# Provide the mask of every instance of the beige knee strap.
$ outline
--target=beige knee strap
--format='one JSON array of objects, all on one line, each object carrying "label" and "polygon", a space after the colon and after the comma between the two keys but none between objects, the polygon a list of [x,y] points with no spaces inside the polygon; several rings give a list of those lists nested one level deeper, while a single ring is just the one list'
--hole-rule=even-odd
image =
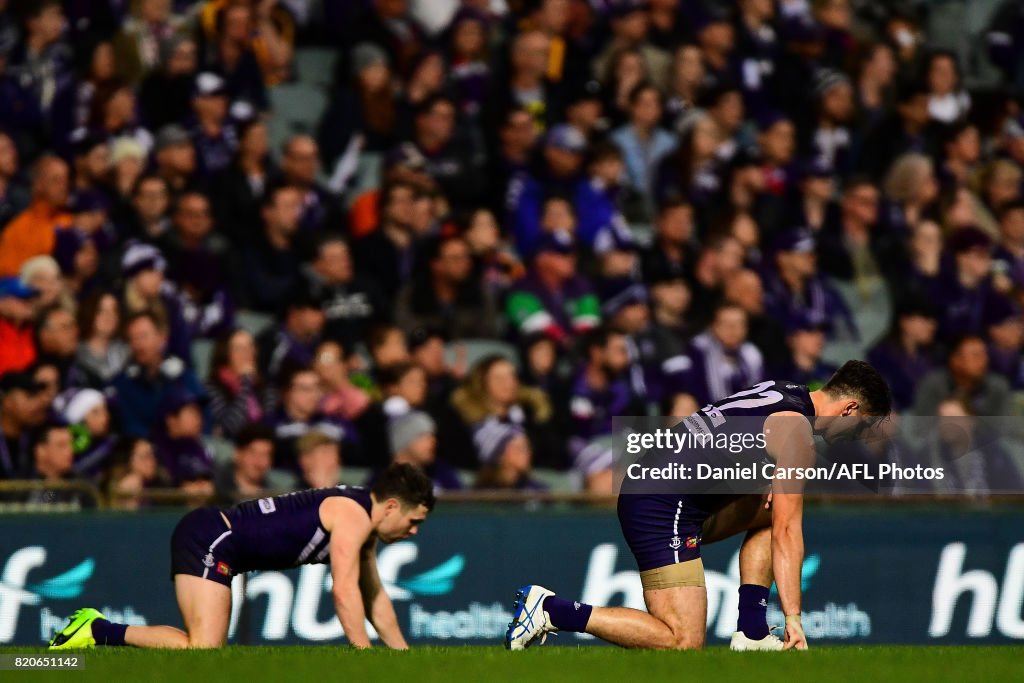
[{"label": "beige knee strap", "polygon": [[701,557],[691,560],[644,571],[640,573],[641,580],[644,591],[686,586],[701,587],[705,586],[704,566]]}]

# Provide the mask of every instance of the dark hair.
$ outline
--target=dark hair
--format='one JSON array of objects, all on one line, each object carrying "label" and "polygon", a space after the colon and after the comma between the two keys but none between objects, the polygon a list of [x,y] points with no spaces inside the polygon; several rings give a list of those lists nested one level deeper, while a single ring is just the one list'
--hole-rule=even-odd
[{"label": "dark hair", "polygon": [[311,373],[316,374],[313,368],[294,361],[290,361],[285,363],[279,373],[278,378],[278,389],[281,394],[286,393],[291,390],[293,382],[298,375],[305,373]]},{"label": "dark hair", "polygon": [[379,385],[384,388],[392,387],[397,384],[409,373],[416,370],[421,369],[419,365],[410,361],[402,361],[378,368],[376,373]]},{"label": "dark hair", "polygon": [[997,219],[1001,222],[1005,220],[1010,213],[1020,210],[1024,210],[1024,199],[1016,199],[1004,202],[997,208]]},{"label": "dark hair", "polygon": [[677,192],[670,192],[658,203],[657,210],[657,217],[662,217],[671,211],[680,208],[692,208],[691,202]]},{"label": "dark hair", "polygon": [[447,103],[455,110],[457,110],[454,100],[449,96],[441,92],[437,92],[429,95],[415,108],[414,113],[416,119],[428,113],[439,103]]},{"label": "dark hair", "polygon": [[383,215],[387,208],[395,191],[399,189],[407,189],[415,196],[419,189],[413,184],[403,180],[396,180],[388,182],[382,186],[379,192],[377,203],[377,209],[379,214]]},{"label": "dark hair", "polygon": [[842,193],[845,194],[853,191],[861,187],[868,186],[873,188],[877,188],[877,184],[867,174],[853,174],[842,183]]},{"label": "dark hair", "polygon": [[60,420],[52,419],[46,422],[35,430],[34,435],[35,437],[34,442],[35,446],[49,442],[51,433],[58,430],[69,430],[70,428],[66,422]]},{"label": "dark hair", "polygon": [[623,335],[624,334],[607,326],[603,325],[589,331],[584,335],[582,347],[588,359],[590,351],[594,348],[605,348],[610,340],[613,336]]},{"label": "dark hair", "polygon": [[273,443],[276,438],[272,429],[266,425],[259,423],[249,423],[242,427],[235,437],[234,444],[238,449],[243,449],[257,441],[268,441]]},{"label": "dark hair", "polygon": [[[216,338],[210,358],[208,379],[210,383],[222,389],[226,389],[220,377],[220,370],[227,366],[229,362],[230,352],[230,342],[236,335],[243,332],[253,336],[249,331],[241,327],[237,327],[225,333]],[[260,384],[259,374],[262,374],[257,369],[257,376],[255,380],[256,387],[259,388]]]},{"label": "dark hair", "polygon": [[376,501],[382,501],[392,498],[399,500],[405,508],[413,508],[423,504],[429,511],[433,509],[436,503],[436,498],[433,491],[433,483],[421,470],[407,463],[391,465],[378,476],[371,488],[371,493]]},{"label": "dark hair", "polygon": [[150,308],[140,310],[130,313],[125,319],[123,325],[123,330],[126,334],[129,328],[136,322],[141,319],[149,320],[161,334],[167,334],[169,330],[168,324],[165,317]]},{"label": "dark hair", "polygon": [[138,196],[141,190],[142,185],[148,182],[157,182],[161,183],[166,191],[170,194],[170,189],[166,180],[162,177],[153,173],[145,173],[136,180],[131,189],[131,195],[133,198]]},{"label": "dark hair", "polygon": [[656,94],[660,105],[663,99],[661,92],[655,84],[648,80],[644,80],[631,88],[628,94],[628,102],[630,106],[635,106],[644,92],[652,91]]},{"label": "dark hair", "polygon": [[260,203],[261,209],[275,208],[278,196],[281,192],[289,190],[298,191],[297,187],[293,185],[285,183],[276,183],[269,186],[262,198]]},{"label": "dark hair", "polygon": [[366,345],[371,354],[376,349],[383,345],[391,333],[398,332],[404,336],[404,331],[398,326],[393,324],[383,323],[372,326],[366,336]]},{"label": "dark hair", "polygon": [[602,141],[596,143],[589,148],[587,155],[587,164],[590,165],[611,159],[621,161],[623,160],[623,153],[620,147],[613,142],[606,141]]},{"label": "dark hair", "polygon": [[[97,290],[88,296],[83,302],[79,308],[77,319],[78,326],[81,339],[86,340],[90,338],[95,332],[95,321],[98,314],[104,298],[109,297],[113,298],[118,308],[118,315],[120,319],[122,308],[120,302],[115,293],[108,290]],[[115,335],[119,334],[115,329]]]},{"label": "dark hair", "polygon": [[892,409],[892,398],[890,390],[885,380],[878,371],[865,361],[851,360],[843,364],[822,387],[823,391],[833,397],[848,397],[858,400],[864,413],[874,416],[888,416]]},{"label": "dark hair", "polygon": [[322,249],[329,244],[340,243],[344,245],[348,248],[351,246],[343,233],[336,231],[328,231],[323,233],[316,238],[313,252],[314,260],[319,259],[322,255]]}]

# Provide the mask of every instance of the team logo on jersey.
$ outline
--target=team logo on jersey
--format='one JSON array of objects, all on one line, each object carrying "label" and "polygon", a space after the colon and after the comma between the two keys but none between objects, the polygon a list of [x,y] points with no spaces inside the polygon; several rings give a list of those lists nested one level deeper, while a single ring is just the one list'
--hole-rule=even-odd
[{"label": "team logo on jersey", "polygon": [[262,498],[264,499],[259,499],[258,504],[260,509],[263,514],[269,514],[275,512],[276,508],[276,505],[273,498]]},{"label": "team logo on jersey", "polygon": [[203,565],[207,567],[207,568],[211,568],[215,565],[215,561],[212,553],[207,553],[205,557],[204,557],[202,561]]},{"label": "team logo on jersey", "polygon": [[218,562],[217,564],[216,571],[220,574],[227,576],[231,576],[231,571],[230,566],[223,562]]},{"label": "team logo on jersey", "polygon": [[670,548],[674,550],[679,548],[682,544],[682,540],[677,536],[673,536],[669,544]]},{"label": "team logo on jersey", "polygon": [[691,536],[686,539],[686,547],[690,549],[697,548],[700,540],[700,536]]}]

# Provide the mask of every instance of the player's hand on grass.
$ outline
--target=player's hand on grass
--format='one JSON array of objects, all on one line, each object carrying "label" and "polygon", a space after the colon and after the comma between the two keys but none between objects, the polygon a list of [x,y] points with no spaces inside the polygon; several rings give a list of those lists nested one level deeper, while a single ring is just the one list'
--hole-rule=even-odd
[{"label": "player's hand on grass", "polygon": [[802,650],[806,650],[808,647],[805,634],[799,619],[789,621],[787,618],[788,622],[785,627],[784,642],[784,650],[793,649]]}]

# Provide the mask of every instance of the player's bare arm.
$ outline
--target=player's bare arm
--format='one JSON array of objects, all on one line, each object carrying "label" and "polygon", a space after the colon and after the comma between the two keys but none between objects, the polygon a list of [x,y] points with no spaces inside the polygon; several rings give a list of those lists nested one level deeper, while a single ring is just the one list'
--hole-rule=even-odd
[{"label": "player's bare arm", "polygon": [[[780,486],[780,480],[776,480],[772,494],[772,567],[783,611],[787,618],[785,648],[806,649],[807,645],[799,621],[801,610],[801,571],[804,552],[802,528],[803,494],[795,490],[800,481],[785,480]],[[769,417],[765,423],[766,450],[776,461],[778,467],[808,467],[814,460],[813,434],[810,425],[801,414],[790,412],[781,412]]]},{"label": "player's bare arm", "polygon": [[330,561],[333,584],[332,595],[338,616],[349,642],[357,648],[368,648],[371,644],[365,626],[365,616],[359,578],[363,547],[372,533],[372,526],[369,519],[358,509],[358,505],[348,500],[325,500],[321,508],[321,516],[325,529],[331,534],[330,549]]},{"label": "player's bare arm", "polygon": [[377,538],[373,537],[362,547],[362,553],[359,583],[365,612],[384,644],[393,649],[408,649],[408,645],[401,631],[393,605],[380,579],[377,567],[376,554]]}]

